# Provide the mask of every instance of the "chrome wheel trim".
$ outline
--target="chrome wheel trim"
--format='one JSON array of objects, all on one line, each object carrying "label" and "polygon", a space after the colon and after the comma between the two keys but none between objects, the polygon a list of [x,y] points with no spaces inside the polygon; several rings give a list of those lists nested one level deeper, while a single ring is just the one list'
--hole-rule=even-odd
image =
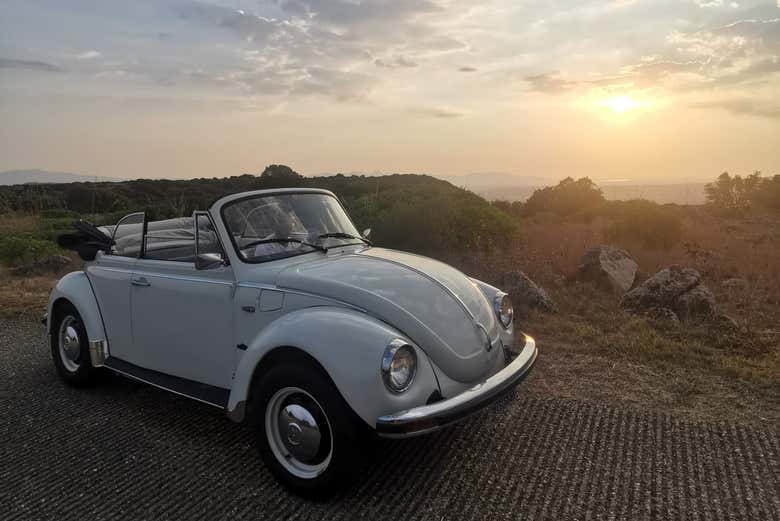
[{"label": "chrome wheel trim", "polygon": [[60,358],[65,368],[70,372],[76,372],[80,366],[79,359],[81,352],[81,343],[76,326],[78,320],[71,315],[68,315],[61,321],[58,333],[58,345]]},{"label": "chrome wheel trim", "polygon": [[288,472],[299,478],[312,480],[328,468],[333,454],[333,436],[329,421],[323,409],[313,396],[306,391],[297,387],[286,387],[277,391],[268,402],[265,413],[265,432],[271,450],[276,458]]}]

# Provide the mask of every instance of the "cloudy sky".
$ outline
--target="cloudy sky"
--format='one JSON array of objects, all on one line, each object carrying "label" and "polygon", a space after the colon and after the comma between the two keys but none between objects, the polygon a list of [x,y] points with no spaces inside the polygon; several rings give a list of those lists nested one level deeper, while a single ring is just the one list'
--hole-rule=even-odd
[{"label": "cloudy sky", "polygon": [[679,0],[500,0],[482,3],[463,0],[159,0],[155,1],[5,0],[0,5],[0,169],[37,168],[116,177],[213,177],[260,171],[268,163],[285,163],[305,174],[364,171],[431,173],[437,175],[496,172],[556,179],[566,175],[665,182],[711,179],[721,172],[780,174],[780,10],[777,1]]}]

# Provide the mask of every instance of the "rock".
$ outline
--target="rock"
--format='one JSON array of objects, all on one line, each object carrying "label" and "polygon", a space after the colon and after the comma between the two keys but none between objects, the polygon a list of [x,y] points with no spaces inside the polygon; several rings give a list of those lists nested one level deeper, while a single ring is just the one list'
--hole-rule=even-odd
[{"label": "rock", "polygon": [[715,316],[716,312],[716,308],[715,297],[705,285],[701,284],[677,297],[675,304],[674,309],[678,316],[684,320],[702,318],[710,318]]},{"label": "rock", "polygon": [[579,280],[591,281],[603,289],[617,293],[622,294],[630,290],[634,282],[638,267],[637,263],[623,250],[605,245],[599,245],[588,250],[581,258],[577,276]]},{"label": "rock", "polygon": [[652,307],[643,313],[647,318],[658,323],[675,326],[680,324],[680,321],[677,315],[672,309],[665,307]]},{"label": "rock", "polygon": [[539,286],[529,278],[522,271],[513,271],[505,274],[501,277],[498,283],[499,287],[508,292],[515,305],[519,307],[553,313],[557,312],[557,308],[545,290]]},{"label": "rock", "polygon": [[718,313],[713,317],[713,321],[716,326],[726,331],[735,332],[739,330],[740,328],[738,323],[735,319],[724,313]]},{"label": "rock", "polygon": [[621,304],[624,309],[632,313],[644,315],[655,312],[655,308],[667,308],[675,314],[679,320],[704,319],[713,319],[718,313],[714,296],[710,290],[702,283],[700,274],[695,269],[672,266],[660,271],[626,294]]},{"label": "rock", "polygon": [[16,276],[25,276],[40,275],[48,273],[57,273],[67,266],[71,264],[71,258],[61,255],[53,255],[42,260],[26,265],[11,269],[11,273]]},{"label": "rock", "polygon": [[744,289],[747,285],[747,281],[742,278],[732,278],[722,281],[721,286],[732,289]]},{"label": "rock", "polygon": [[675,265],[660,271],[627,293],[626,293],[621,304],[625,310],[641,313],[652,307],[666,307],[674,309],[677,298],[698,285],[701,279],[700,275],[696,270],[689,268],[682,268]]}]

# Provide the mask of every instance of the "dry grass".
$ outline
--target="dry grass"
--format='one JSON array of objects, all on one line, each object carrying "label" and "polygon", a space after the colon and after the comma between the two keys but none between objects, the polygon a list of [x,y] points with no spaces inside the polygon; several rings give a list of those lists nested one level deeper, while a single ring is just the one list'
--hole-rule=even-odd
[{"label": "dry grass", "polygon": [[20,278],[11,276],[3,269],[0,273],[0,313],[7,316],[11,315],[25,315],[39,317],[45,310],[49,295],[59,277],[54,275]]},{"label": "dry grass", "polygon": [[[494,281],[503,271],[522,270],[546,289],[561,310],[558,315],[538,315],[518,318],[519,326],[538,338],[540,346],[552,362],[544,372],[544,382],[533,385],[565,396],[574,395],[586,399],[639,403],[644,407],[685,412],[693,416],[724,417],[749,416],[755,420],[780,422],[780,230],[780,216],[755,216],[737,219],[717,218],[698,208],[684,209],[683,236],[679,245],[665,249],[651,249],[629,240],[606,241],[608,222],[598,219],[587,222],[569,222],[546,216],[521,221],[521,232],[508,255],[457,259],[464,269],[487,281]],[[662,327],[623,313],[617,296],[604,294],[587,284],[566,282],[578,267],[580,257],[588,248],[601,242],[626,249],[639,265],[642,279],[674,263],[696,268],[715,295],[720,309],[738,321],[741,331],[731,334],[704,324],[685,324],[679,327]],[[743,286],[727,287],[721,283],[732,278],[744,279]]]}]

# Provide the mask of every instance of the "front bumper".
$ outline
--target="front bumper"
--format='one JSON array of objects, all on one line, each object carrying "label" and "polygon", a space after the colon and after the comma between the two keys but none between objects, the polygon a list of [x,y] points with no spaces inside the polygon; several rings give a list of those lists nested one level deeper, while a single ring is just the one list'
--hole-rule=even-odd
[{"label": "front bumper", "polygon": [[530,371],[536,360],[538,352],[534,339],[526,335],[524,346],[518,355],[503,369],[491,377],[458,395],[441,401],[388,415],[381,416],[377,419],[376,430],[378,435],[385,438],[404,438],[432,432],[462,419],[496,401],[521,382]]}]

